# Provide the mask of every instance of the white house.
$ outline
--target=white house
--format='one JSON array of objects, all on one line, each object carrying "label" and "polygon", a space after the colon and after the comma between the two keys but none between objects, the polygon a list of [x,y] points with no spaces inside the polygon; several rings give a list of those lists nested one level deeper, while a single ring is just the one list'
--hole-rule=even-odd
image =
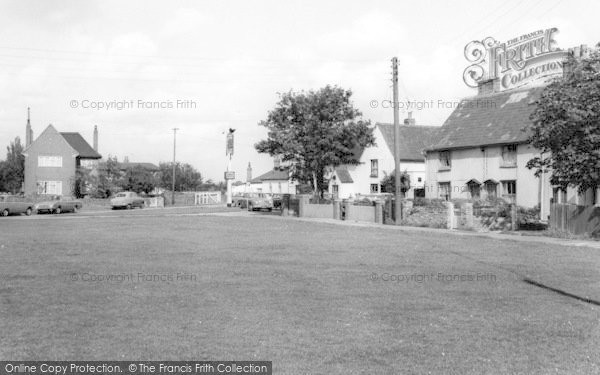
[{"label": "white house", "polygon": [[[355,157],[360,161],[360,165],[345,165],[337,167],[328,177],[329,181],[329,191],[332,195],[342,199],[362,195],[376,194],[381,193],[381,182],[384,177],[394,172],[394,124],[377,123],[374,128],[375,146],[364,148],[355,152]],[[425,163],[423,151],[433,141],[435,134],[439,127],[433,126],[418,126],[409,112],[409,116],[400,127],[400,152],[401,172],[405,171],[410,175],[411,189],[406,193],[406,197],[411,198],[417,196],[424,195],[425,179]]]},{"label": "white house", "polygon": [[529,133],[523,130],[531,123],[529,117],[535,108],[535,102],[543,90],[544,86],[530,87],[499,92],[493,89],[497,83],[492,80],[480,84],[480,95],[462,100],[440,129],[435,143],[426,150],[426,162],[427,170],[425,191],[428,198],[457,199],[471,199],[500,198],[524,207],[540,206],[542,218],[548,218],[551,198],[560,203],[594,204],[597,199],[592,191],[581,195],[573,188],[563,193],[549,184],[549,173],[536,177],[533,170],[526,168],[527,162],[541,153],[527,143]]},{"label": "white house", "polygon": [[281,166],[276,158],[273,169],[255,178],[252,178],[252,168],[250,162],[248,165],[246,181],[245,183],[240,181],[235,182],[232,187],[233,194],[254,193],[287,194],[296,194],[296,183],[289,177],[289,170],[287,167]]}]

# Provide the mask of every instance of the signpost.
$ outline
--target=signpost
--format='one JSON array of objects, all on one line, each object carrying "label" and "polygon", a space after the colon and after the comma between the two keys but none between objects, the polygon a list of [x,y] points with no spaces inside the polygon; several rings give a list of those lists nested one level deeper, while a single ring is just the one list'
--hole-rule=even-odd
[{"label": "signpost", "polygon": [[226,181],[227,189],[226,195],[227,197],[227,206],[231,208],[232,202],[232,182],[235,177],[235,172],[231,171],[231,161],[234,150],[234,135],[235,129],[230,128],[227,134],[226,139],[226,155],[228,158],[228,162],[226,171],[224,175]]}]

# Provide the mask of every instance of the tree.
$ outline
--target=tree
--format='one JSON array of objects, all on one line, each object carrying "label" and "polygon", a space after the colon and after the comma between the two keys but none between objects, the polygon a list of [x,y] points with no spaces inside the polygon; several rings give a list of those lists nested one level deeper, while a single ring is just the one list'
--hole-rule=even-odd
[{"label": "tree", "polygon": [[121,186],[124,190],[132,191],[139,193],[143,192],[147,194],[154,190],[156,183],[153,173],[142,166],[138,165],[127,169],[123,178]]},{"label": "tree", "polygon": [[254,145],[258,152],[267,153],[273,156],[281,156],[281,161],[291,164],[291,177],[301,183],[310,183],[314,191],[322,196],[327,184],[324,177],[328,169],[344,164],[358,165],[359,161],[355,156],[355,151],[375,144],[370,122],[361,120],[362,113],[354,108],[350,100],[352,92],[338,87],[327,86],[317,91],[301,92],[297,93],[291,92],[280,94],[280,98],[274,109],[269,112],[266,119],[258,124],[268,129],[268,137]]},{"label": "tree", "polygon": [[[385,176],[384,177],[381,182],[381,193],[395,193],[395,171],[390,174]],[[411,185],[410,176],[407,171],[403,171],[400,177],[401,185],[401,191],[404,195],[410,189]]]},{"label": "tree", "polygon": [[14,194],[19,192],[22,188],[24,180],[24,166],[25,158],[23,154],[23,146],[21,145],[20,138],[16,137],[14,141],[7,147],[7,153],[6,160],[0,163],[0,190],[5,190]]},{"label": "tree", "polygon": [[[176,163],[176,172],[175,191],[198,191],[202,186],[202,174],[189,164]],[[159,179],[159,186],[166,189],[172,189],[173,167],[173,163],[160,162],[159,165],[160,174]]]},{"label": "tree", "polygon": [[563,188],[569,186],[578,187],[581,192],[600,185],[600,43],[589,57],[581,59],[569,58],[566,65],[569,73],[547,86],[543,92],[531,117],[532,123],[528,130],[532,132],[528,141],[541,152],[541,156],[531,159],[527,164],[528,169],[535,169],[536,176],[547,172],[551,173],[550,182]]}]

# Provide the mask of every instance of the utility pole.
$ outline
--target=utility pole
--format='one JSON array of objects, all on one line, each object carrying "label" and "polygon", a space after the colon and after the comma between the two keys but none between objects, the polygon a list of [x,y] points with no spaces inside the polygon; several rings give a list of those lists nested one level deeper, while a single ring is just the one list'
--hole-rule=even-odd
[{"label": "utility pole", "polygon": [[177,130],[180,130],[177,128],[173,128],[174,135],[173,142],[173,163],[172,184],[172,205],[176,204],[175,203],[175,191],[176,171],[176,134]]},{"label": "utility pole", "polygon": [[402,206],[401,181],[400,158],[400,135],[399,112],[398,85],[398,61],[397,57],[393,57],[392,60],[393,76],[392,80],[393,84],[393,109],[394,131],[394,151],[395,173],[395,203],[394,207],[395,219],[395,224],[399,226],[402,216]]}]

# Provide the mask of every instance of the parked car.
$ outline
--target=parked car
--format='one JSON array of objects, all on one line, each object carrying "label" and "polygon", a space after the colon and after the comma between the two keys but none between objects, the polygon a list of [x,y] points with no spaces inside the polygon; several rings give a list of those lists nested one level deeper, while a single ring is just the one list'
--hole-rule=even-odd
[{"label": "parked car", "polygon": [[121,192],[114,195],[110,202],[112,209],[122,208],[131,209],[137,207],[142,208],[146,205],[144,199],[134,192]]},{"label": "parked car", "polygon": [[35,205],[35,209],[38,214],[45,213],[50,213],[59,214],[67,212],[76,212],[81,209],[83,205],[81,201],[73,200],[67,200],[60,199],[56,200],[53,200],[41,202]]},{"label": "parked car", "polygon": [[254,193],[248,198],[247,205],[248,210],[251,211],[265,209],[272,212],[273,206],[273,199],[269,195],[262,193]]},{"label": "parked car", "polygon": [[22,214],[31,215],[33,211],[34,207],[34,203],[25,201],[21,198],[9,195],[0,195],[0,216],[8,216],[12,214]]}]

